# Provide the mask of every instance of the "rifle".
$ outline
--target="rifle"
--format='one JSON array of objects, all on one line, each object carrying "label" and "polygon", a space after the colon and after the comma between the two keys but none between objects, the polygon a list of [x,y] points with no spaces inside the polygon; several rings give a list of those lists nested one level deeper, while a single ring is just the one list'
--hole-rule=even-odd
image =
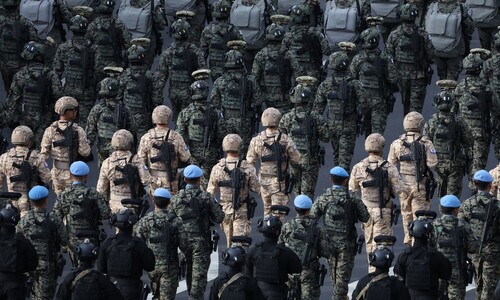
[{"label": "rifle", "polygon": [[22,197],[22,194],[17,192],[0,192],[0,198],[2,199],[17,200]]},{"label": "rifle", "polygon": [[[306,115],[306,117],[301,120],[299,118],[301,130],[292,130],[292,135],[306,136],[304,137],[308,142],[307,150],[308,160],[308,164],[311,164],[311,157],[316,154],[321,163],[321,155],[320,153],[321,149],[319,141],[318,132],[318,128],[317,123],[310,115]],[[324,162],[324,157],[323,160]]]},{"label": "rifle", "polygon": [[0,155],[6,152],[7,150],[8,144],[9,144],[6,138],[1,134],[0,135]]},{"label": "rifle", "polygon": [[300,274],[295,274],[292,276],[293,278],[291,281],[291,285],[288,291],[288,295],[287,300],[298,300],[302,299],[301,294],[301,285]]},{"label": "rifle", "polygon": [[320,231],[318,227],[318,222],[319,218],[314,220],[314,221],[307,229],[306,234],[297,233],[293,234],[295,239],[303,241],[306,245],[303,253],[301,259],[303,267],[313,260],[318,257],[313,257],[317,248],[318,250],[318,246],[320,235]]},{"label": "rifle", "polygon": [[[271,161],[275,161],[276,163],[277,181],[278,179],[279,190],[282,191],[281,182],[286,179],[284,173],[288,167],[288,163],[285,171],[282,170],[282,165],[285,159],[283,153],[285,153],[284,148],[279,142],[281,138],[281,131],[277,138],[271,145],[264,143],[264,146],[272,152],[270,155],[262,156],[261,160],[262,162]],[[287,159],[286,162],[289,163]]]},{"label": "rifle", "polygon": [[62,254],[59,254],[56,264],[57,271],[57,275],[58,277],[62,276],[65,264],[66,264],[66,260],[63,256]]},{"label": "rifle", "polygon": [[117,130],[126,128],[127,123],[128,113],[127,109],[123,101],[119,101],[115,107],[114,110],[113,122],[116,126]]},{"label": "rifle", "polygon": [[251,197],[251,198],[247,200],[247,216],[248,220],[250,220],[254,217],[255,211],[255,210],[257,206],[258,205],[256,200],[254,199],[256,198]]},{"label": "rifle", "polygon": [[142,185],[137,167],[131,164],[134,155],[132,155],[127,163],[123,167],[119,165],[115,165],[115,171],[121,172],[124,176],[121,178],[115,178],[113,181],[114,185],[118,185],[127,184],[129,187],[132,199],[138,199],[143,196],[144,192],[143,188],[137,189],[136,184],[138,183]]},{"label": "rifle", "polygon": [[[470,54],[471,46],[471,36],[467,34],[466,28],[465,26],[461,26],[462,34],[464,39],[465,47],[465,55],[466,57],[469,52]],[[462,19],[465,14],[464,13],[464,8],[462,4],[460,2],[460,5],[459,3]]]},{"label": "rifle", "polygon": [[357,254],[361,254],[363,246],[364,242],[365,244],[365,239],[364,235],[359,235],[361,236],[358,236],[356,243],[356,250]]},{"label": "rifle", "polygon": [[203,0],[203,4],[205,8],[206,19],[207,23],[211,23],[213,20],[212,13],[212,9],[211,5],[210,5],[208,0]]},{"label": "rifle", "polygon": [[364,126],[365,126],[364,123],[365,122],[364,117],[364,112],[361,108],[357,110],[356,128],[357,138],[365,133]]},{"label": "rifle", "polygon": [[455,225],[455,244],[457,251],[457,256],[459,275],[459,281],[466,285],[468,284],[467,267],[467,263],[466,242],[466,238],[462,230],[458,226],[458,219]]},{"label": "rifle", "polygon": [[186,257],[183,257],[179,262],[179,280],[183,279],[181,278],[186,278],[187,261]]},{"label": "rifle", "polygon": [[357,32],[361,32],[367,28],[367,26],[365,18],[364,19],[362,8],[361,8],[359,0],[356,0],[356,7],[358,16],[357,25]]},{"label": "rifle", "polygon": [[382,168],[389,162],[385,161],[382,164],[373,170],[371,170],[368,166],[365,171],[373,177],[373,179],[368,181],[364,181],[361,185],[365,188],[369,187],[373,187],[378,189],[379,200],[379,204],[380,218],[383,214],[383,208],[385,208],[387,203],[386,204],[386,199],[384,193],[385,189],[389,187],[389,180],[387,171]]},{"label": "rifle", "polygon": [[171,130],[168,130],[167,134],[161,145],[153,144],[152,147],[160,151],[159,156],[151,157],[151,163],[162,162],[165,164],[168,177],[169,177],[169,182],[173,182],[175,180],[176,170],[172,169],[172,164],[176,158],[175,146],[168,142],[168,140]]},{"label": "rifle", "polygon": [[429,201],[430,201],[433,197],[438,185],[436,180],[435,179],[433,172],[428,169],[427,170],[428,180],[427,180],[425,185],[426,187],[426,191],[425,196],[428,202]]},{"label": "rifle", "polygon": [[21,53],[23,49],[26,42],[30,41],[29,31],[27,30],[27,26],[21,23],[20,18],[16,18],[12,24],[12,34],[15,41],[16,41],[16,45],[17,53]]},{"label": "rifle", "polygon": [[143,283],[140,295],[140,300],[146,300],[148,299],[148,295],[151,293],[151,289],[149,285],[144,283]]},{"label": "rifle", "polygon": [[[498,216],[498,209],[496,208],[498,200],[492,198],[487,205],[487,211],[486,215],[480,238],[480,245],[478,253],[478,255],[482,255],[482,250],[484,245],[488,240],[488,239],[495,234],[493,231],[490,235],[490,231],[495,225],[495,221],[497,220]],[[476,196],[477,198],[477,193]]]},{"label": "rifle", "polygon": [[[144,73],[138,76],[137,83],[141,96],[144,100],[143,101],[144,105],[145,103],[144,110],[148,115],[153,109],[153,105],[154,106],[152,99],[153,99],[152,90],[153,92],[152,79],[146,76],[146,73]],[[150,125],[150,121],[145,121],[148,122]]]},{"label": "rifle", "polygon": [[[292,193],[295,185],[297,182],[297,175],[294,175],[289,172],[288,171],[285,175],[285,195],[288,195]],[[299,177],[300,179],[300,176]],[[299,188],[300,190],[300,187]]]},{"label": "rifle", "polygon": [[325,278],[327,273],[327,269],[326,269],[325,265],[321,264],[318,270],[319,275],[319,285],[322,286],[324,285]]},{"label": "rifle", "polygon": [[54,25],[58,30],[60,34],[62,42],[66,42],[66,32],[63,26],[62,20],[64,19],[62,14],[60,6],[57,3],[59,2],[54,2],[53,6],[55,17],[54,15],[55,20],[55,24]]},{"label": "rifle", "polygon": [[[356,233],[356,229],[354,225],[357,221],[356,211],[351,197],[348,190],[345,190],[346,196],[345,194],[346,200],[344,207],[345,212],[346,232],[348,243],[350,246],[350,242],[356,242],[355,239]],[[356,245],[354,249],[354,255],[357,251]]]},{"label": "rifle", "polygon": [[[153,34],[155,35],[156,39],[156,43],[155,54],[159,56],[162,52],[163,45],[163,41],[161,33],[161,30],[158,29],[155,21],[153,16],[155,13],[155,9],[154,0],[151,0],[151,18]],[[166,19],[164,10],[161,10],[163,19]]]},{"label": "rifle", "polygon": [[33,278],[31,273],[29,273],[27,280],[26,278],[25,289],[25,299],[30,299],[31,293],[32,293],[33,283]]},{"label": "rifle", "polygon": [[423,136],[421,136],[415,140],[411,143],[403,141],[404,146],[410,149],[411,153],[407,155],[400,156],[400,161],[414,161],[416,168],[416,172],[417,190],[420,191],[420,182],[426,173],[427,169],[426,161],[425,146],[420,143],[420,141]]},{"label": "rifle", "polygon": [[220,239],[220,236],[216,230],[214,229],[211,234],[211,240],[212,248],[213,252],[216,252],[217,250],[218,243]]},{"label": "rifle", "polygon": [[213,108],[210,104],[204,111],[204,118],[202,119],[194,119],[192,124],[204,126],[203,143],[204,147],[202,156],[205,157],[206,155],[206,151],[209,149],[212,138],[212,134],[214,129],[216,126],[214,126],[215,121]]},{"label": "rifle", "polygon": [[68,122],[67,127],[63,130],[58,127],[57,126],[56,131],[64,136],[64,139],[53,142],[53,147],[64,147],[68,148],[68,153],[69,165],[76,161],[76,157],[78,156],[78,132],[74,131],[72,122]]},{"label": "rifle", "polygon": [[123,206],[134,210],[136,213],[137,218],[140,219],[145,215],[150,207],[149,201],[145,198],[141,199],[137,199],[133,198],[134,199],[123,199],[122,198],[121,203]]},{"label": "rifle", "polygon": [[401,209],[398,205],[394,204],[392,209],[391,216],[391,220],[394,225],[397,225],[399,218],[399,217],[401,213]]},{"label": "rifle", "polygon": [[113,18],[108,29],[108,38],[110,43],[111,43],[115,60],[123,60],[122,51],[122,47],[118,33],[116,27],[115,21]]},{"label": "rifle", "polygon": [[13,162],[12,166],[20,170],[20,174],[12,176],[9,178],[11,182],[24,182],[26,185],[26,193],[28,194],[33,185],[33,181],[34,182],[38,183],[40,179],[39,176],[38,169],[36,166],[32,166],[29,162],[29,158],[31,154],[31,151],[29,151],[25,159],[21,163]]}]

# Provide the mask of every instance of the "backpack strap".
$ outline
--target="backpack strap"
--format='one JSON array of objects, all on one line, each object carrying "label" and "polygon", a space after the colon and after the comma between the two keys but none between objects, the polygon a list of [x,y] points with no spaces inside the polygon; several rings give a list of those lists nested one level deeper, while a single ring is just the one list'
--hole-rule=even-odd
[{"label": "backpack strap", "polygon": [[371,284],[378,281],[383,279],[387,277],[389,277],[388,273],[382,273],[372,278],[370,282],[363,288],[356,298],[356,300],[364,299],[367,292]]},{"label": "backpack strap", "polygon": [[77,283],[84,277],[89,274],[94,270],[90,268],[85,270],[84,270],[78,274],[72,282],[71,284],[71,288],[69,289],[73,290]]},{"label": "backpack strap", "polygon": [[218,295],[219,299],[220,299],[225,289],[230,285],[236,281],[240,278],[244,276],[242,272],[240,272],[236,274],[223,285],[219,291]]}]

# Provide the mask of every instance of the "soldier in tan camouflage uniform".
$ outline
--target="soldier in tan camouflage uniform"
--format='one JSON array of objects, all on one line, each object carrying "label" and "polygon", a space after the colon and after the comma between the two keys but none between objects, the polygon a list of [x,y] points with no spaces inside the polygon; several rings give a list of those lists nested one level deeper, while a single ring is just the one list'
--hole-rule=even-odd
[{"label": "soldier in tan camouflage uniform", "polygon": [[[411,191],[403,182],[396,167],[382,158],[383,150],[385,143],[384,137],[378,133],[373,133],[366,138],[365,143],[365,150],[369,156],[355,165],[352,170],[349,182],[349,190],[359,194],[370,215],[370,219],[363,226],[366,242],[366,250],[368,257],[368,261],[370,261],[370,256],[377,246],[373,238],[379,235],[393,235],[392,226],[393,220],[392,215],[392,211],[394,204],[393,200],[394,194],[400,195],[400,198],[406,198]],[[375,271],[374,266],[369,266],[369,272]],[[379,187],[383,187],[383,195],[379,194]]]},{"label": "soldier in tan camouflage uniform", "polygon": [[[115,151],[104,161],[100,169],[99,178],[97,184],[97,191],[106,197],[112,212],[115,213],[122,208],[121,200],[127,198],[138,199],[145,193],[145,189],[157,186],[151,182],[151,177],[147,167],[139,157],[130,151],[133,143],[133,135],[127,130],[121,129],[114,133],[111,144]],[[129,182],[127,178],[127,165],[136,169],[132,171],[136,177],[134,182]]]},{"label": "soldier in tan camouflage uniform", "polygon": [[279,122],[281,118],[281,113],[276,109],[271,107],[266,109],[261,116],[262,125],[267,128],[252,139],[246,156],[249,163],[254,166],[259,159],[260,163],[259,177],[261,185],[261,195],[264,205],[264,215],[271,215],[271,205],[287,205],[289,198],[287,191],[286,179],[289,175],[289,163],[299,168],[300,158],[300,154],[297,149],[294,142],[285,134],[278,130]]},{"label": "soldier in tan camouflage uniform", "polygon": [[[403,125],[405,132],[396,140],[392,142],[388,156],[388,163],[398,167],[404,183],[411,187],[411,193],[405,197],[400,199],[401,203],[401,210],[403,221],[403,226],[405,233],[404,243],[410,245],[412,240],[408,231],[408,226],[413,219],[414,213],[418,210],[429,210],[431,197],[429,187],[427,186],[431,179],[432,173],[438,162],[436,151],[433,144],[428,137],[424,136],[420,133],[424,124],[424,118],[419,112],[411,112],[404,117]],[[419,158],[418,152],[422,153]],[[420,178],[416,177],[420,174]]]},{"label": "soldier in tan camouflage uniform", "polygon": [[[42,140],[40,153],[43,157],[43,161],[47,161],[49,154],[53,160],[53,167],[51,171],[52,177],[52,181],[54,192],[58,195],[67,187],[71,184],[70,174],[69,169],[71,164],[80,156],[82,160],[89,161],[93,160],[91,148],[87,139],[85,131],[79,126],[72,121],[77,117],[78,102],[73,97],[62,97],[55,103],[55,112],[60,116],[58,121],[53,122],[45,131]],[[73,142],[69,141],[65,136],[66,131],[71,126]],[[70,144],[72,144],[73,149],[69,149]]]},{"label": "soldier in tan camouflage uniform", "polygon": [[[251,165],[245,160],[239,158],[241,147],[241,137],[236,134],[229,134],[224,139],[222,143],[223,151],[227,154],[225,158],[221,159],[212,169],[207,189],[208,192],[214,196],[219,192],[220,196],[219,203],[222,207],[225,217],[221,225],[226,237],[227,243],[227,247],[231,247],[231,238],[234,236],[250,236],[251,230],[249,208],[252,204],[249,192],[259,193],[260,186],[256,174],[255,167]],[[239,190],[239,194],[235,195],[233,194]],[[233,186],[233,180],[236,181]]]},{"label": "soldier in tan camouflage uniform", "polygon": [[[48,186],[51,180],[51,176],[50,171],[46,163],[42,158],[38,150],[32,149],[34,142],[34,135],[31,129],[26,126],[18,126],[13,131],[11,137],[11,142],[16,146],[0,156],[0,186],[2,186],[4,177],[6,178],[7,192],[17,192],[22,194],[22,197],[12,203],[20,210],[21,217],[25,215],[30,208],[27,196],[30,187],[38,184],[38,179]],[[37,172],[32,182],[26,182],[30,175],[24,173],[20,168],[23,163],[28,163],[35,173]]]},{"label": "soldier in tan camouflage uniform", "polygon": [[[141,139],[138,151],[138,155],[145,165],[147,165],[152,178],[152,182],[157,186],[163,187],[169,190],[171,194],[176,195],[178,188],[178,177],[177,170],[181,164],[185,164],[189,161],[191,154],[188,147],[179,133],[173,130],[169,129],[168,124],[172,117],[172,111],[167,106],[161,105],[154,109],[152,115],[152,120],[156,127],[148,131]],[[167,158],[171,159],[168,162]],[[169,151],[170,155],[166,152]]]}]

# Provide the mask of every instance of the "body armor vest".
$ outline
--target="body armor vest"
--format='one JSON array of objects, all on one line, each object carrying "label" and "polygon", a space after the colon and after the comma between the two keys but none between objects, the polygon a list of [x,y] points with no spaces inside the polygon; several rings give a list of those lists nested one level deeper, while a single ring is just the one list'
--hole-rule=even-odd
[{"label": "body armor vest", "polygon": [[55,14],[54,10],[55,6],[55,0],[23,0],[20,4],[20,15],[32,21],[32,22],[38,33],[40,37],[45,38],[53,28],[55,23]]},{"label": "body armor vest", "polygon": [[202,143],[204,140],[205,126],[201,124],[204,124],[205,116],[205,110],[207,109],[203,108],[200,104],[200,106],[196,106],[197,110],[196,111],[192,111],[192,113],[190,117],[188,127],[188,131],[189,141],[191,142]]},{"label": "body armor vest", "polygon": [[279,48],[277,49],[271,49],[269,45],[265,50],[265,56],[267,59],[265,60],[263,84],[264,88],[267,87],[281,87],[282,81],[280,76],[288,76],[285,74],[283,74],[284,62],[284,57]]},{"label": "body armor vest", "polygon": [[[414,37],[418,35],[413,34],[408,34],[405,32],[401,32],[400,39],[396,47],[395,56],[396,63],[414,64],[417,53],[421,49],[415,49],[414,44],[415,46]],[[417,38],[421,38],[419,34]],[[417,28],[412,29],[417,31]],[[401,28],[399,29],[402,31],[404,30]]]},{"label": "body armor vest", "polygon": [[145,117],[144,122],[149,118],[148,115],[149,114],[148,107],[152,102],[151,96],[152,86],[152,79],[148,71],[144,70],[131,70],[130,68],[131,73],[127,76],[125,89],[123,95],[123,100],[127,108],[132,115],[141,114]]},{"label": "body armor vest", "polygon": [[[487,25],[491,20],[497,16],[498,12],[498,8],[500,4],[498,0],[465,0],[470,9],[471,17],[475,23],[483,24]],[[484,27],[489,27],[488,25]]]},{"label": "body armor vest", "polygon": [[279,258],[278,258],[280,250],[278,246],[276,245],[264,250],[262,245],[257,244],[258,249],[258,253],[254,264],[254,268],[253,273],[256,280],[265,282],[269,283],[278,284],[280,283],[280,271]]},{"label": "body armor vest", "polygon": [[[325,34],[330,44],[335,46],[340,42],[345,41],[354,42],[359,36],[357,28],[359,16],[356,0],[352,1],[351,5],[346,7],[339,7],[335,1],[336,0],[331,0],[326,3],[324,15],[324,22]],[[357,2],[361,5],[362,3]]]},{"label": "body armor vest", "polygon": [[266,10],[267,4],[266,0],[260,0],[251,5],[245,4],[245,0],[236,0],[232,5],[230,15],[230,23],[236,26],[236,27],[241,33],[246,43],[248,49],[261,49],[265,44],[264,38],[266,27]]},{"label": "body armor vest", "polygon": [[457,4],[456,8],[450,13],[444,13],[439,10],[439,4],[435,2],[429,6],[425,20],[425,29],[430,35],[432,44],[437,52],[448,52],[455,50],[462,38],[462,27],[461,23],[462,21],[461,4]]},{"label": "body armor vest", "polygon": [[191,10],[197,4],[197,0],[175,0],[173,1],[166,1],[164,2],[165,8],[165,14],[168,16],[175,17],[175,15],[177,11],[186,10]]},{"label": "body armor vest", "polygon": [[150,38],[152,30],[153,24],[153,13],[152,9],[156,6],[155,2],[151,3],[152,0],[141,7],[136,7],[132,6],[130,0],[123,0],[121,4],[117,14],[118,19],[121,20],[128,29],[129,32],[132,36],[132,38]]},{"label": "body armor vest", "polygon": [[334,120],[341,121],[350,116],[356,112],[354,91],[350,84],[351,78],[342,77],[342,79],[340,82],[336,81],[336,78],[332,77],[332,90],[328,93],[327,98],[328,116]]},{"label": "body armor vest", "polygon": [[147,242],[148,247],[154,251],[157,264],[161,261],[167,264],[176,263],[178,259],[177,254],[177,240],[178,238],[176,229],[172,225],[172,221],[177,217],[173,214],[169,213],[156,217],[156,212],[153,212],[153,224]]},{"label": "body armor vest", "polygon": [[[359,80],[363,85],[363,87],[371,89],[380,89],[380,81],[379,76],[381,77],[382,81],[386,81],[384,76],[385,72],[385,64],[382,59],[380,51],[376,50],[375,52],[366,50],[362,53],[364,58],[360,68],[359,75]],[[380,95],[381,98],[385,95]]]},{"label": "body armor vest", "polygon": [[187,43],[183,45],[178,45],[174,51],[173,51],[171,71],[170,74],[170,85],[177,83],[183,84],[190,83],[193,81],[191,74],[194,71],[198,69],[198,63],[196,58],[196,54],[191,50],[190,44]]},{"label": "body armor vest", "polygon": [[398,0],[371,0],[370,3],[371,12],[370,16],[379,16],[384,18],[384,23],[399,23],[399,18],[398,13],[403,2],[404,1]]},{"label": "body armor vest", "polygon": [[[226,45],[231,37],[231,31],[234,30],[234,25],[222,23],[226,26],[215,26],[215,23],[211,27],[211,40],[209,46],[209,53],[208,58],[210,67],[218,67],[222,68],[224,65],[224,58],[227,51],[229,50]],[[222,30],[216,30],[220,28]]]},{"label": "body armor vest", "polygon": [[76,45],[74,40],[69,42],[71,42],[73,46],[71,58],[69,60],[69,64],[65,68],[65,80],[66,78],[65,88],[71,88],[71,90],[77,89],[80,90],[85,89],[91,85],[91,80],[87,80],[93,77],[92,71],[93,63],[93,54],[91,50],[90,45]]},{"label": "body armor vest", "polygon": [[51,88],[51,84],[48,78],[48,74],[50,70],[44,68],[43,64],[35,64],[37,65],[28,66],[29,70],[29,74],[24,83],[23,93],[22,110],[24,112],[28,112],[39,116],[48,108],[46,107],[52,96]]}]

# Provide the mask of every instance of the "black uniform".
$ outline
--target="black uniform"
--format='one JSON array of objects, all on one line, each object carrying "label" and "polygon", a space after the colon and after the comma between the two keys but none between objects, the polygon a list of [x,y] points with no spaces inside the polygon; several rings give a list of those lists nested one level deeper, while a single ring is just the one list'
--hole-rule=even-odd
[{"label": "black uniform", "polygon": [[[257,283],[255,279],[247,275],[242,274],[237,271],[231,269],[227,272],[223,272],[219,277],[217,277],[214,281],[211,288],[210,295],[210,300],[230,300],[235,299],[258,300],[266,299],[265,298]],[[225,287],[223,292],[219,298],[219,294],[221,289],[228,281],[232,279],[235,274],[239,278],[235,280],[226,287]]]},{"label": "black uniform", "polygon": [[399,256],[394,268],[394,273],[402,278],[409,290],[412,299],[426,300],[429,299],[438,299],[439,295],[439,279],[446,280],[450,279],[452,272],[451,262],[441,253],[435,250],[428,248],[426,244],[420,244],[418,239],[415,239],[415,246],[406,249]]},{"label": "black uniform", "polygon": [[266,237],[264,241],[253,246],[248,252],[245,267],[245,274],[251,276],[257,280],[260,288],[266,299],[285,299],[288,292],[288,288],[286,284],[288,280],[288,274],[301,273],[302,269],[302,264],[300,258],[289,248],[283,245],[277,245],[277,239]]},{"label": "black uniform", "polygon": [[36,270],[38,263],[38,256],[34,247],[29,240],[20,235],[16,235],[14,230],[9,232],[4,228],[0,228],[0,299],[17,300],[15,299],[24,300],[25,298],[25,290],[26,278],[24,273]]},{"label": "black uniform", "polygon": [[[367,275],[359,280],[355,289],[352,295],[352,299],[357,299],[358,295],[363,291],[368,284],[370,285],[366,292],[365,296],[360,298],[362,300],[410,300],[410,295],[408,290],[404,283],[398,279],[394,276],[390,276],[385,272],[384,272],[378,270],[374,272]],[[378,279],[371,282],[374,278]],[[376,277],[380,275],[379,278]]]},{"label": "black uniform", "polygon": [[150,272],[155,268],[155,258],[153,253],[147,246],[144,241],[127,233],[121,231],[116,236],[105,241],[100,250],[99,256],[97,264],[97,270],[110,276],[112,282],[117,284],[125,300],[138,300],[142,287],[142,281],[140,280],[143,270]]}]

